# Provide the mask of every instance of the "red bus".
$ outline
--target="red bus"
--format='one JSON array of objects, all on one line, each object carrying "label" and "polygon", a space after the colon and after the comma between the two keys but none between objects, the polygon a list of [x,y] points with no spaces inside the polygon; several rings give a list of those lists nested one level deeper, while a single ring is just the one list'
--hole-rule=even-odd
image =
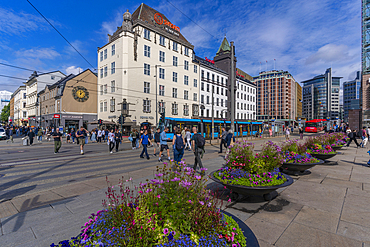
[{"label": "red bus", "polygon": [[314,120],[306,121],[305,124],[305,132],[312,132],[316,133],[323,130],[324,128],[324,122],[326,122],[326,120],[324,119],[312,119]]}]

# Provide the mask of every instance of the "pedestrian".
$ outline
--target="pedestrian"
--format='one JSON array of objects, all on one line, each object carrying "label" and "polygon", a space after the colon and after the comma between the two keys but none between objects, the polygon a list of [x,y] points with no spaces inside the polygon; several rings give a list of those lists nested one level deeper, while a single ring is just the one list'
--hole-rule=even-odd
[{"label": "pedestrian", "polygon": [[66,141],[67,145],[69,143],[72,143],[70,142],[71,138],[71,134],[69,133],[67,133],[66,138],[67,139]]},{"label": "pedestrian", "polygon": [[303,135],[304,131],[302,127],[299,127],[299,130],[300,140],[303,140]]},{"label": "pedestrian", "polygon": [[197,132],[197,128],[195,127],[193,127],[193,136],[191,140],[192,140],[192,148],[194,152],[195,160],[193,168],[196,172],[197,166],[198,164],[199,166],[201,171],[201,175],[204,175],[203,165],[201,160],[201,156],[202,158],[204,152],[205,138]]},{"label": "pedestrian", "polygon": [[228,156],[230,149],[231,141],[232,139],[234,143],[235,142],[235,138],[234,134],[232,130],[229,130],[228,134],[227,135],[225,140],[226,140],[227,149],[225,157],[226,160],[227,154]]},{"label": "pedestrian", "polygon": [[222,129],[221,137],[220,150],[218,153],[222,153],[223,145],[226,149],[227,148],[226,143],[226,137],[228,133],[227,132],[224,126]]},{"label": "pedestrian", "polygon": [[357,142],[356,137],[356,133],[357,133],[356,129],[353,131],[349,132],[348,137],[351,139],[346,143],[348,144],[345,146],[349,147],[350,143],[351,145],[352,139],[354,141],[358,149],[359,145],[360,146]]},{"label": "pedestrian", "polygon": [[348,135],[350,135],[348,134],[352,132],[349,126],[348,126],[346,130],[346,134]]},{"label": "pedestrian", "polygon": [[365,131],[366,127],[363,127],[363,128],[360,133],[361,133],[361,137],[362,141],[360,144],[360,145],[363,149],[366,143],[367,144],[367,140],[365,144],[365,142],[364,141],[367,136],[366,129]]},{"label": "pedestrian", "polygon": [[262,138],[263,131],[262,128],[259,128],[259,138]]},{"label": "pedestrian", "polygon": [[157,147],[159,151],[160,149],[160,128],[157,128],[157,130],[155,134],[154,135],[154,152],[153,156],[156,156]]},{"label": "pedestrian", "polygon": [[269,128],[269,134],[271,138],[272,136],[272,130],[273,129]]},{"label": "pedestrian", "polygon": [[151,142],[151,146],[153,146],[153,139],[154,137],[151,131],[151,129],[148,129],[147,132],[149,139]]},{"label": "pedestrian", "polygon": [[102,139],[102,131],[100,128],[97,133],[97,142],[101,143]]},{"label": "pedestrian", "polygon": [[94,142],[92,143],[97,142],[96,135],[96,130],[94,129],[91,134],[91,141]]},{"label": "pedestrian", "polygon": [[35,137],[35,133],[33,132],[32,128],[31,128],[28,133],[28,137],[30,142],[30,145],[33,145],[33,141],[34,139],[33,138]]},{"label": "pedestrian", "polygon": [[72,142],[74,145],[76,137],[76,133],[74,128],[72,128],[71,132]]},{"label": "pedestrian", "polygon": [[76,134],[76,139],[77,137],[80,147],[81,155],[85,154],[84,153],[84,149],[85,141],[86,131],[83,126],[80,126],[80,130],[78,130]]},{"label": "pedestrian", "polygon": [[140,155],[140,158],[144,158],[144,152],[146,156],[149,161],[150,158],[147,151],[147,145],[150,144],[151,144],[151,142],[148,135],[148,131],[146,129],[143,133],[143,134],[140,138],[139,149],[141,144],[143,147],[143,149]]},{"label": "pedestrian", "polygon": [[59,152],[60,147],[61,149],[62,141],[62,134],[63,133],[59,132],[59,128],[56,128],[56,132],[55,130],[52,134],[52,136],[54,140],[54,154],[60,153]]},{"label": "pedestrian", "polygon": [[37,136],[38,142],[42,142],[43,130],[40,128],[38,131]]},{"label": "pedestrian", "polygon": [[107,143],[109,146],[109,151],[112,155],[113,151],[113,150],[115,146],[115,136],[113,128],[108,134]]},{"label": "pedestrian", "polygon": [[180,130],[181,129],[178,129],[175,134],[172,142],[173,146],[174,154],[174,161],[178,163],[182,161],[181,160],[184,154],[185,142]]},{"label": "pedestrian", "polygon": [[8,133],[9,140],[8,138],[7,142],[10,141],[13,143],[14,143],[13,136],[13,128],[11,128],[13,127],[9,128]]},{"label": "pedestrian", "polygon": [[120,151],[119,150],[119,146],[122,140],[122,136],[121,132],[117,129],[115,133],[115,144],[116,152]]},{"label": "pedestrian", "polygon": [[289,128],[287,127],[285,130],[285,134],[286,140],[289,140],[290,132]]},{"label": "pedestrian", "polygon": [[189,151],[193,150],[191,148],[191,144],[190,142],[191,138],[191,134],[190,129],[187,129],[186,127],[186,131],[184,137],[185,142],[186,140],[185,149],[188,149]]},{"label": "pedestrian", "polygon": [[143,130],[140,130],[140,134],[137,130],[136,135],[137,133],[136,142],[136,149],[140,148],[140,144],[139,146],[141,140],[141,136],[145,133],[144,132]]},{"label": "pedestrian", "polygon": [[133,130],[130,135],[130,136],[132,139],[132,149],[136,149],[136,140],[137,138],[136,129],[133,129]]},{"label": "pedestrian", "polygon": [[167,126],[160,135],[160,147],[159,160],[157,161],[162,162],[162,158],[161,158],[163,150],[167,150],[168,161],[169,160],[170,160],[169,148],[167,142],[167,141],[171,139],[167,138],[167,134],[166,134],[169,130],[169,129]]}]

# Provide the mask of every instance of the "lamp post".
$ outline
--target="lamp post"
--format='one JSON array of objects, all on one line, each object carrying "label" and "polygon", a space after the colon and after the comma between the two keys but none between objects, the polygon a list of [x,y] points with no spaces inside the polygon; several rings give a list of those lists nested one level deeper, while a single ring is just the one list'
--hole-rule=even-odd
[{"label": "lamp post", "polygon": [[157,85],[158,81],[157,78],[158,78],[157,74],[157,70],[159,69],[156,69],[162,65],[155,65],[155,70],[156,86],[156,92],[155,90],[156,96],[155,102],[156,106],[156,127],[158,127],[158,96],[157,98],[158,94],[158,83]]}]

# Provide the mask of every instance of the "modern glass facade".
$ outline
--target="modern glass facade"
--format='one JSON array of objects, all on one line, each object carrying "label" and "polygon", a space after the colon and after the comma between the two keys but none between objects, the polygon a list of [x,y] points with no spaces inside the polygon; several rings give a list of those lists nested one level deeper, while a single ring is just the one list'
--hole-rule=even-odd
[{"label": "modern glass facade", "polygon": [[361,81],[361,73],[362,72],[358,71],[354,80],[346,82],[343,83],[343,99],[344,119],[346,121],[348,121],[348,110],[353,109],[360,109],[361,105],[362,98]]}]

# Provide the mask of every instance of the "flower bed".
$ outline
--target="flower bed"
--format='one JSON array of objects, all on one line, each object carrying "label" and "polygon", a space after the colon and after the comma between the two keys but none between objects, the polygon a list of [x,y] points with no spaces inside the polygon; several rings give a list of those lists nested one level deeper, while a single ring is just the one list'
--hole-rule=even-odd
[{"label": "flower bed", "polygon": [[320,161],[314,157],[309,153],[307,151],[307,147],[303,144],[299,144],[297,140],[291,140],[284,143],[281,148],[283,157],[284,157],[285,161],[285,163],[304,164],[310,164],[317,163]]},{"label": "flower bed", "polygon": [[237,224],[232,218],[221,213],[220,209],[224,206],[222,201],[217,194],[205,189],[206,179],[182,163],[178,167],[181,171],[170,172],[165,163],[164,168],[157,168],[156,178],[151,180],[132,189],[121,181],[117,193],[113,186],[108,186],[107,199],[103,204],[106,209],[93,214],[83,228],[82,233],[78,237],[54,246],[186,246],[229,246],[233,247],[246,246],[246,239]]},{"label": "flower bed", "polygon": [[311,154],[336,154],[335,150],[329,145],[325,145],[315,144],[311,148],[307,149],[307,152]]}]

